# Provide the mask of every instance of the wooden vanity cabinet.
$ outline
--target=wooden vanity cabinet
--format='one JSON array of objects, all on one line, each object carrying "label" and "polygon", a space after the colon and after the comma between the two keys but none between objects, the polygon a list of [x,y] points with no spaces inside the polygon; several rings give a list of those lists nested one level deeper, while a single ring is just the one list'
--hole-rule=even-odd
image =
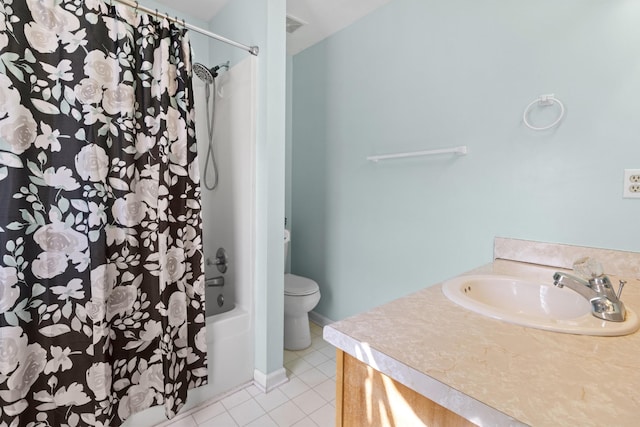
[{"label": "wooden vanity cabinet", "polygon": [[423,426],[434,427],[468,427],[476,425],[392,379],[386,375],[363,363],[341,350],[337,350],[336,365],[337,370],[336,383],[336,427],[419,427]]}]

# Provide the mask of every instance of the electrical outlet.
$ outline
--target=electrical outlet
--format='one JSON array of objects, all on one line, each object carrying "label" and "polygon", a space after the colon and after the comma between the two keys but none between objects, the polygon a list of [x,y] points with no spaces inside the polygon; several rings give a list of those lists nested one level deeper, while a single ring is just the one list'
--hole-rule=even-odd
[{"label": "electrical outlet", "polygon": [[624,171],[623,194],[623,198],[640,198],[640,169],[625,169]]}]

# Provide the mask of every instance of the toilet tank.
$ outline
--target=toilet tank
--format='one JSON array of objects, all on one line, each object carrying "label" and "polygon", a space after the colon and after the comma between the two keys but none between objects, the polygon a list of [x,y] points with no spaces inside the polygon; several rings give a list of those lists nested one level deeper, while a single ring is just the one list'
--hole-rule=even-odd
[{"label": "toilet tank", "polygon": [[284,267],[286,271],[286,268],[288,252],[289,245],[291,238],[290,231],[286,229],[284,231]]}]

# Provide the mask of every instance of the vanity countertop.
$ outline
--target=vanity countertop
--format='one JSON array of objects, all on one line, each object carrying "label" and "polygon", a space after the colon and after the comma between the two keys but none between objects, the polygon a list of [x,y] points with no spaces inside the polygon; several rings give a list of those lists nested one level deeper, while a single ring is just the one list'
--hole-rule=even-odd
[{"label": "vanity countertop", "polygon": [[[447,299],[438,284],[363,313],[324,327],[324,338],[333,345],[437,403],[479,425],[515,425],[550,426],[566,425],[595,426],[607,425],[636,426],[640,417],[640,332],[622,337],[600,337],[565,334],[528,328],[492,319],[462,308]],[[541,260],[535,257],[527,262],[500,259],[464,274],[500,274],[550,282],[553,274],[563,262],[554,262],[555,268],[530,263]],[[608,274],[615,285],[619,279],[627,280],[622,299],[630,310],[640,313],[640,275],[634,270],[639,265],[640,254],[624,252],[623,256],[634,263],[631,270],[618,269],[626,275]],[[518,246],[529,242],[515,241]]]}]

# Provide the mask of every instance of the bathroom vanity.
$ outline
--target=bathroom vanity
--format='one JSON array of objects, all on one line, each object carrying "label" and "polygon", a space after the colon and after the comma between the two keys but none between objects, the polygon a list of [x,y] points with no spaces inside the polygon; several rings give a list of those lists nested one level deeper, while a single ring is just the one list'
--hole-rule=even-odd
[{"label": "bathroom vanity", "polygon": [[[371,310],[324,327],[324,339],[337,348],[337,426],[383,426],[387,425],[438,426],[552,426],[565,425],[598,426],[605,425],[636,426],[640,417],[640,332],[622,336],[593,336],[562,333],[526,327],[491,318],[466,309],[448,300],[438,284]],[[640,253],[607,250],[497,238],[495,242],[494,262],[469,272],[464,275],[493,274],[510,276],[551,284],[555,271],[566,271],[579,257],[590,256],[601,261],[607,274],[616,285],[621,278],[628,281],[621,298],[629,311],[640,312]]]}]

